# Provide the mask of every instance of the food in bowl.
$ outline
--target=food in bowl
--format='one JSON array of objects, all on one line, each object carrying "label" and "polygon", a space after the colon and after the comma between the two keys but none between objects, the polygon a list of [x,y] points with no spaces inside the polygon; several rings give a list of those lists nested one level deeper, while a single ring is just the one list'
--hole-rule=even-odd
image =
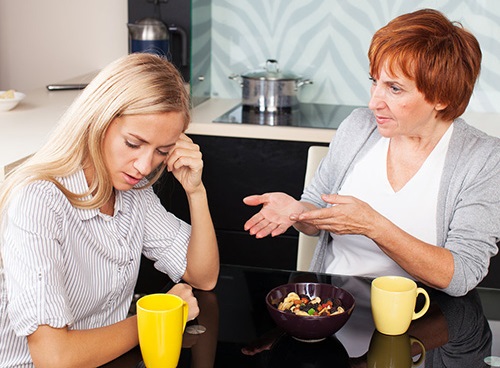
[{"label": "food in bowl", "polygon": [[317,296],[311,299],[306,295],[299,296],[296,292],[290,292],[278,306],[278,310],[289,311],[297,315],[306,316],[329,316],[341,313],[345,311],[339,298],[322,300]]},{"label": "food in bowl", "polygon": [[24,99],[26,94],[10,89],[6,91],[0,91],[0,111],[8,111],[12,109],[18,105],[20,101]]},{"label": "food in bowl", "polygon": [[0,99],[11,99],[15,98],[15,91],[12,89],[11,89],[4,92],[0,93]]},{"label": "food in bowl", "polygon": [[[310,342],[320,341],[334,334],[343,327],[350,317],[355,307],[355,302],[354,298],[348,291],[334,285],[323,283],[303,282],[305,283],[291,283],[279,286],[271,290],[266,297],[266,305],[269,312],[276,325],[290,335],[298,340]],[[344,311],[330,316],[314,315],[307,316],[294,314],[288,310],[280,310],[279,306],[292,291],[299,296],[305,296],[311,300],[317,297],[324,301],[330,299],[333,301],[337,299],[341,305]]]}]

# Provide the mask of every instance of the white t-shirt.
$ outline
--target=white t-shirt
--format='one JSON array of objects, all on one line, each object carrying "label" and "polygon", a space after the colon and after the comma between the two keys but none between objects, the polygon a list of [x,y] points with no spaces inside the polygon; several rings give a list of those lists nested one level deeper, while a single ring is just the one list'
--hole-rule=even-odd
[{"label": "white t-shirt", "polygon": [[[386,163],[389,144],[389,138],[382,138],[376,144],[353,168],[352,172],[347,176],[339,194],[353,196],[367,203],[376,211],[383,215],[400,228],[419,239],[432,244],[436,244],[436,211],[438,192],[446,154],[453,129],[452,124],[418,171],[406,184],[401,190],[395,193],[388,180]],[[395,275],[410,277],[401,267],[384,253],[380,249],[371,239],[361,235],[339,235],[331,234],[333,240],[328,248],[325,262],[326,272],[330,273],[350,275],[352,274],[368,276]]]}]

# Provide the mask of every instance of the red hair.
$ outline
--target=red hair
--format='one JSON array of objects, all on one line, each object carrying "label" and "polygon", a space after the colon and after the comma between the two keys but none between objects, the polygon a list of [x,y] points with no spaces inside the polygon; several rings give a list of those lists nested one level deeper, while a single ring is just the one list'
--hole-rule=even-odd
[{"label": "red hair", "polygon": [[416,83],[417,89],[424,95],[426,100],[431,103],[440,103],[447,106],[436,115],[446,121],[453,120],[463,114],[468,104],[480,71],[482,55],[478,41],[471,33],[464,29],[460,23],[448,20],[441,12],[431,9],[423,9],[397,17],[375,33],[372,39],[368,53],[371,76],[377,79],[383,66],[387,68],[388,73],[394,75],[399,72]]}]

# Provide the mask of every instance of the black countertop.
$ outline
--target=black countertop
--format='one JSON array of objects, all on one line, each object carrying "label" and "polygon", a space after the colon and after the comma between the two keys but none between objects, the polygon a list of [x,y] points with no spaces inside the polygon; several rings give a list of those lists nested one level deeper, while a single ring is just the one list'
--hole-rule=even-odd
[{"label": "black countertop", "polygon": [[[375,339],[386,338],[375,331],[371,315],[369,298],[371,280],[364,278],[223,265],[216,288],[210,292],[196,291],[200,307],[200,316],[187,325],[203,325],[207,331],[197,336],[185,332],[179,367],[331,367],[367,367],[367,359]],[[431,307],[424,317],[413,321],[407,334],[420,340],[426,348],[425,361],[417,367],[429,367],[462,368],[500,366],[500,350],[500,290],[478,288],[463,297],[451,297],[438,291],[427,288],[431,298]],[[350,319],[342,329],[328,339],[315,343],[303,343],[295,340],[278,329],[268,314],[264,300],[268,291],[277,285],[301,281],[330,283],[347,290],[355,297],[356,306]],[[143,367],[139,347],[110,363],[105,367]],[[421,354],[417,351],[412,359],[417,360]]]}]

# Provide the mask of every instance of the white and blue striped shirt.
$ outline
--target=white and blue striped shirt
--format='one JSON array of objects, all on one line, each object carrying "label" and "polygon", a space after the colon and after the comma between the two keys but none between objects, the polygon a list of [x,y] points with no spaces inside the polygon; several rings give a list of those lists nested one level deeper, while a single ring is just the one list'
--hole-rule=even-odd
[{"label": "white and blue striped shirt", "polygon": [[[130,306],[139,270],[141,253],[155,261],[155,267],[168,275],[174,281],[179,281],[184,273],[187,265],[186,256],[190,233],[190,225],[167,212],[151,188],[141,190],[117,191],[113,217],[103,214],[96,210],[84,210],[73,207],[64,195],[54,184],[47,181],[37,181],[21,189],[13,198],[9,207],[2,248],[3,265],[0,269],[0,367],[31,367],[32,363],[26,337],[35,331],[39,325],[48,325],[55,328],[88,329],[110,325],[125,318]],[[74,193],[83,193],[89,189],[82,170],[73,175],[60,179],[62,185]]]}]

